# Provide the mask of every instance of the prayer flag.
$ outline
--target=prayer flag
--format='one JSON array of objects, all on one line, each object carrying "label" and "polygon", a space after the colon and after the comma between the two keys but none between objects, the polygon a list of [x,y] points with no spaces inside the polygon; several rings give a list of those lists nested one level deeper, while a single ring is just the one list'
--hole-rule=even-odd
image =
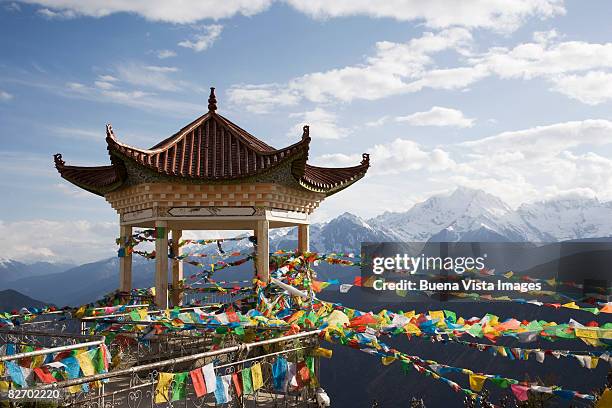
[{"label": "prayer flag", "polygon": [[170,384],[174,377],[174,373],[164,373],[159,373],[159,377],[155,392],[155,403],[165,403],[170,401],[169,395],[170,388]]},{"label": "prayer flag", "polygon": [[287,373],[287,360],[282,357],[278,357],[272,367],[273,383],[274,389],[277,391],[282,391],[285,382],[285,378]]},{"label": "prayer flag", "polygon": [[215,397],[217,404],[223,404],[231,401],[231,397],[229,393],[229,386],[231,379],[231,375],[227,375],[221,376],[216,377],[216,386],[214,392]]},{"label": "prayer flag", "polygon": [[469,383],[470,387],[473,391],[480,392],[487,378],[483,375],[471,374],[469,376]]},{"label": "prayer flag", "polygon": [[242,394],[242,388],[240,376],[239,377],[238,373],[233,373],[232,376],[232,381],[234,385],[236,392],[237,397],[239,398]]},{"label": "prayer flag", "polygon": [[191,371],[190,375],[194,388],[197,397],[200,398],[204,396],[207,392],[207,389],[201,367]]},{"label": "prayer flag", "polygon": [[516,384],[511,384],[511,389],[518,401],[524,401],[528,400],[528,387]]},{"label": "prayer flag", "polygon": [[217,384],[217,380],[215,375],[214,364],[215,363],[209,363],[202,368],[202,370],[205,382],[206,388],[207,389],[209,393],[214,391],[216,388]]},{"label": "prayer flag", "polygon": [[245,395],[247,395],[253,393],[253,387],[251,377],[251,369],[249,368],[245,368],[241,371],[242,381],[243,391]]},{"label": "prayer flag", "polygon": [[258,362],[251,367],[251,370],[253,390],[256,391],[263,386],[263,380],[261,366]]},{"label": "prayer flag", "polygon": [[178,373],[174,375],[174,380],[172,384],[172,390],[171,401],[175,401],[184,399],[186,395],[186,380],[188,375],[187,371],[182,373]]}]

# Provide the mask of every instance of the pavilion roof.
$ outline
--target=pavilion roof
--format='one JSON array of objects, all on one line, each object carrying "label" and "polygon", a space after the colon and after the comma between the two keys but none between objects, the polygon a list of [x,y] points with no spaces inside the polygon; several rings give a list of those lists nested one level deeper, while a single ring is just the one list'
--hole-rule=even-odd
[{"label": "pavilion roof", "polygon": [[121,186],[127,177],[125,162],[130,161],[140,167],[146,168],[155,173],[173,178],[197,180],[204,182],[219,182],[251,178],[268,172],[286,163],[293,176],[303,188],[331,194],[346,187],[365,175],[369,165],[369,157],[364,154],[362,162],[357,166],[342,168],[317,167],[307,164],[310,142],[309,127],[305,125],[301,141],[280,149],[275,149],[216,112],[216,98],[212,87],[209,99],[208,112],[184,127],[176,133],[148,149],[137,148],[121,142],[117,139],[111,126],[107,125],[107,148],[111,158],[111,166],[87,167],[67,166],[59,154],[54,156],[56,167],[63,178],[82,188],[97,194],[102,195]]}]

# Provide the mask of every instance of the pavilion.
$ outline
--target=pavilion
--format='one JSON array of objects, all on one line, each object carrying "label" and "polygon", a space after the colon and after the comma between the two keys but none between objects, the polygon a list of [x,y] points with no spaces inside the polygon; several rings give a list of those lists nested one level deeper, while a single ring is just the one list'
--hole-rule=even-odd
[{"label": "pavilion", "polygon": [[[269,228],[298,226],[298,251],[308,251],[310,215],[325,198],[349,186],[364,176],[369,166],[369,156],[364,153],[361,163],[353,167],[331,168],[313,166],[307,163],[310,143],[309,127],[304,125],[301,140],[282,149],[275,149],[217,113],[217,104],[214,88],[211,88],[207,113],[193,121],[171,136],[148,149],[132,147],[118,140],[110,124],[106,128],[106,142],[111,164],[106,166],[86,167],[65,165],[61,154],[54,155],[55,166],[62,177],[76,186],[105,198],[119,215],[121,245],[124,250],[120,252],[120,291],[130,291],[132,282],[132,257],[125,247],[135,227],[156,228],[156,246],[155,303],[162,308],[168,308],[168,233],[171,232],[171,252],[176,255],[180,254],[179,242],[183,230],[253,230],[257,241],[256,268],[259,279],[269,282]],[[172,265],[172,288],[177,288],[183,277],[183,266],[180,260],[174,259]],[[182,304],[182,294],[177,290],[172,290],[173,305]]]}]

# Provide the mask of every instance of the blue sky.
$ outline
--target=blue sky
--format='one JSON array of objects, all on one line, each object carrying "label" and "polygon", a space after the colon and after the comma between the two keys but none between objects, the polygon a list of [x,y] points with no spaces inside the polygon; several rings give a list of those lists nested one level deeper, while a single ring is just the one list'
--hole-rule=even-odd
[{"label": "blue sky", "polygon": [[612,11],[612,3],[600,1],[521,0],[499,1],[404,0],[375,5],[368,1],[232,0],[220,2],[142,0],[32,0],[0,2],[0,185],[5,194],[0,202],[0,231],[3,257],[90,260],[112,253],[118,217],[102,198],[78,190],[60,178],[52,166],[52,153],[61,152],[69,164],[95,165],[108,163],[103,128],[110,121],[120,139],[145,148],[170,135],[206,110],[208,87],[216,86],[220,113],[277,148],[298,141],[302,124],[311,125],[311,160],[320,165],[352,165],[358,163],[362,152],[371,152],[373,167],[365,179],[323,203],[314,220],[325,220],[347,210],[367,218],[385,211],[400,211],[436,193],[447,192],[460,185],[488,190],[513,206],[570,194],[612,200],[612,109],[612,27],[607,20]]}]

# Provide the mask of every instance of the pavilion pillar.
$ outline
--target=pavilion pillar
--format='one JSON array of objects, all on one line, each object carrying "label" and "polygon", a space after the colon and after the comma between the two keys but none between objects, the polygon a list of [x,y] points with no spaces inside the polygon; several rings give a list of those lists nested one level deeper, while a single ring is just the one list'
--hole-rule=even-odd
[{"label": "pavilion pillar", "polygon": [[172,229],[172,252],[175,258],[173,259],[172,266],[172,306],[183,305],[183,294],[182,290],[179,290],[181,283],[180,283],[183,279],[183,262],[177,258],[181,255],[182,249],[179,245],[179,242],[182,236],[182,230],[176,229]]},{"label": "pavilion pillar", "polygon": [[155,250],[156,254],[155,258],[156,262],[155,285],[155,303],[160,309],[168,309],[168,238],[167,221],[155,221],[156,236],[155,245]]},{"label": "pavilion pillar", "polygon": [[120,228],[120,236],[119,277],[119,290],[123,292],[128,292],[131,290],[132,282],[132,254],[127,245],[132,235],[132,227],[121,225]]},{"label": "pavilion pillar", "polygon": [[309,225],[307,224],[302,224],[298,225],[298,251],[302,253],[310,251],[309,250]]},{"label": "pavilion pillar", "polygon": [[265,283],[269,283],[269,221],[265,219],[263,220],[258,220],[255,232],[255,234],[257,241],[257,259],[256,269],[258,278]]}]

